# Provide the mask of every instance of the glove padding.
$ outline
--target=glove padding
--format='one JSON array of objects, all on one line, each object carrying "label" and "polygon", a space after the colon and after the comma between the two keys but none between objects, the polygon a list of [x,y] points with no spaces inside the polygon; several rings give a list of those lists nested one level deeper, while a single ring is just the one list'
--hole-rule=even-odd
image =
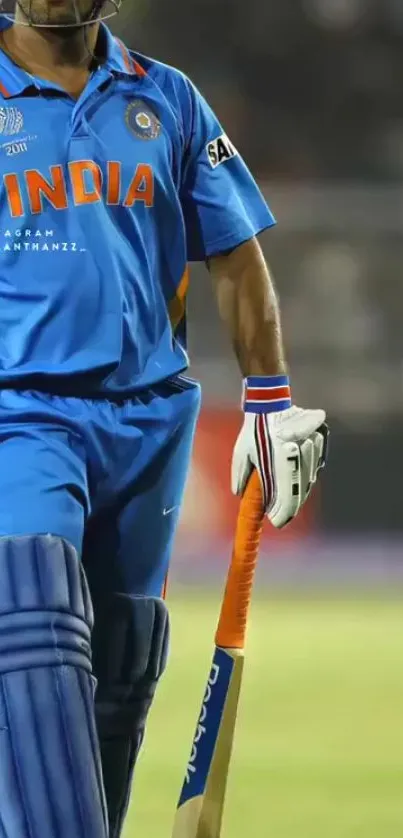
[{"label": "glove padding", "polygon": [[245,413],[244,422],[234,448],[232,463],[231,480],[233,494],[242,495],[253,467],[257,469],[261,482],[266,514],[273,525],[277,528],[282,528],[295,517],[309,495],[318,475],[319,470],[325,465],[327,449],[328,429],[325,422],[326,416],[323,410],[307,410],[294,406],[280,412],[262,413]]}]

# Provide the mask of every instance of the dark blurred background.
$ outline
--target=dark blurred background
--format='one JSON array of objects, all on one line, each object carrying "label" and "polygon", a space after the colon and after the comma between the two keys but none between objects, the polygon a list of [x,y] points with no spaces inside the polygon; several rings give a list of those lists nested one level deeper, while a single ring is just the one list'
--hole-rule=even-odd
[{"label": "dark blurred background", "polygon": [[[195,80],[227,125],[233,138],[261,180],[290,180],[325,179],[336,183],[344,178],[384,184],[401,180],[403,172],[402,96],[401,81],[403,70],[403,6],[400,0],[279,0],[275,3],[249,0],[138,0],[121,13],[130,20],[130,43],[138,49],[180,67]],[[123,30],[128,40],[126,20]]]}]

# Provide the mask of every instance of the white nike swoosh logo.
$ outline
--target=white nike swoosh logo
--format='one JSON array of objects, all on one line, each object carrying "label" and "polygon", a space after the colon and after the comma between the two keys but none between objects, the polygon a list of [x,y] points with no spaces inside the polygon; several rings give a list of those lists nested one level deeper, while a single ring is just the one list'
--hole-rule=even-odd
[{"label": "white nike swoosh logo", "polygon": [[177,506],[175,506],[168,508],[164,508],[163,511],[163,516],[166,516],[173,512],[176,508],[177,510]]}]

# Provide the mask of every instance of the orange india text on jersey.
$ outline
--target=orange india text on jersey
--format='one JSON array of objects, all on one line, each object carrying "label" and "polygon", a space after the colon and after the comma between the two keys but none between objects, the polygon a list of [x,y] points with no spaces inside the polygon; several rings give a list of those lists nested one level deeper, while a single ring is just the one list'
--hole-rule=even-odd
[{"label": "orange india text on jersey", "polygon": [[130,178],[124,183],[121,163],[117,161],[108,161],[104,169],[91,160],[81,160],[68,163],[67,167],[58,164],[49,167],[49,173],[45,176],[36,169],[29,169],[20,174],[10,173],[3,175],[3,181],[10,211],[12,217],[20,217],[29,213],[38,214],[44,212],[44,201],[58,210],[67,209],[72,202],[76,206],[102,202],[111,205],[118,205],[130,208],[140,201],[147,209],[154,205],[154,176],[152,167],[146,164],[138,164]]}]

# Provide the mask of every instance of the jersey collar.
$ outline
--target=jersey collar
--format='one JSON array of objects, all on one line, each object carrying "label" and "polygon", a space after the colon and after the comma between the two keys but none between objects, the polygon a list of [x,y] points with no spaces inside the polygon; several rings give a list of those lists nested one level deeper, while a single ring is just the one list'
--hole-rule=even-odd
[{"label": "jersey collar", "polygon": [[143,77],[147,74],[142,67],[133,57],[125,45],[118,38],[114,37],[107,27],[101,23],[106,41],[106,48],[107,54],[106,67],[113,72],[131,76],[135,75],[139,77]]},{"label": "jersey collar", "polygon": [[[15,64],[4,52],[0,49],[0,97],[7,98],[16,97],[23,94],[29,88],[39,88],[47,86],[46,82],[42,82]],[[146,75],[145,71],[132,56],[124,44],[113,36],[105,24],[101,24],[106,45],[106,60],[103,67],[111,73],[122,76],[141,77]],[[7,29],[12,24],[10,20],[0,14],[0,31]]]}]

